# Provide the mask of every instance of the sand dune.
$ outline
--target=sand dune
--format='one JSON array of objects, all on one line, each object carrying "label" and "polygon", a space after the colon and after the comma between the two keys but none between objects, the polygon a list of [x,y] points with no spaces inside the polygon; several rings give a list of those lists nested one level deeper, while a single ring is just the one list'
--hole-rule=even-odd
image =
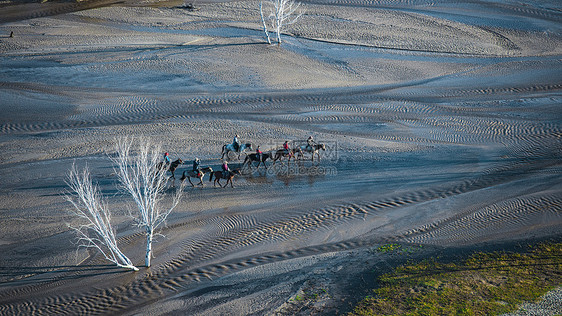
[{"label": "sand dune", "polygon": [[[130,7],[131,3],[92,9],[109,3],[90,1],[34,7],[24,14],[5,10],[0,27],[0,205],[0,314],[301,314],[345,312],[366,287],[364,273],[389,269],[401,260],[372,251],[382,243],[397,242],[412,248],[415,256],[429,256],[463,247],[481,247],[540,238],[559,238],[562,225],[561,192],[562,115],[561,10],[558,1],[505,2],[324,0],[305,2],[306,12],[301,21],[287,29],[282,46],[265,45],[256,2],[197,3],[197,12],[174,6],[178,3]],[[115,213],[119,244],[136,265],[143,265],[143,236],[126,215],[128,199],[116,193],[110,162],[106,157],[117,137],[135,135],[161,142],[173,158],[202,159],[202,164],[219,168],[221,147],[236,135],[268,151],[279,148],[285,140],[305,140],[310,134],[328,146],[320,161],[270,165],[267,171],[246,169],[233,188],[218,189],[205,177],[205,187],[185,188],[185,199],[169,219],[156,245],[152,267],[132,274],[109,265],[97,253],[75,248],[75,238],[66,223],[77,224],[61,194],[66,188],[64,178],[72,162],[89,165]],[[317,292],[319,299],[313,309],[294,311],[290,301],[305,290]]]}]

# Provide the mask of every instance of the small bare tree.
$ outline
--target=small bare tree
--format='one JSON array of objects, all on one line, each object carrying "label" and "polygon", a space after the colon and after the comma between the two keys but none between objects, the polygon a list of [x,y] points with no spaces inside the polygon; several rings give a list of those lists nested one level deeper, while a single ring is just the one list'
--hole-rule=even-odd
[{"label": "small bare tree", "polygon": [[77,232],[80,246],[97,249],[108,260],[116,264],[117,266],[138,271],[139,269],[133,265],[130,259],[118,248],[115,231],[111,224],[111,214],[99,191],[98,186],[93,184],[89,170],[86,166],[83,171],[79,172],[74,163],[67,178],[67,183],[73,192],[65,195],[66,200],[74,206],[73,213],[87,222],[87,224],[82,224],[77,227],[70,227]]},{"label": "small bare tree", "polygon": [[137,211],[131,214],[138,226],[145,230],[146,238],[146,250],[145,263],[146,267],[150,267],[153,241],[158,228],[165,222],[168,216],[180,201],[182,192],[184,187],[183,182],[179,189],[176,189],[174,194],[168,204],[164,206],[163,199],[168,180],[167,175],[167,167],[162,167],[160,163],[161,159],[160,155],[162,151],[160,146],[152,146],[149,141],[139,140],[138,152],[132,153],[133,140],[125,138],[117,141],[116,147],[117,155],[112,158],[115,165],[115,172],[124,191],[130,195],[136,203]]},{"label": "small bare tree", "polygon": [[262,23],[267,40],[270,45],[271,43],[267,27],[268,21],[276,34],[277,44],[281,45],[281,33],[286,26],[296,23],[297,21],[303,14],[300,3],[293,0],[267,0],[269,12],[266,18],[263,13],[263,5],[261,0],[259,6]]}]

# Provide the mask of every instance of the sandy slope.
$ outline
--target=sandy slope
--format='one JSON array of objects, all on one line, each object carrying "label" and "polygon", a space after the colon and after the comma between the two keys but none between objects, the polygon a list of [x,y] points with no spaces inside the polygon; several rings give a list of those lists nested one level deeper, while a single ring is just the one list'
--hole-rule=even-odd
[{"label": "sandy slope", "polygon": [[[375,246],[391,241],[413,245],[414,255],[426,256],[458,247],[549,237],[558,238],[561,225],[561,91],[562,83],[560,5],[556,2],[484,2],[464,4],[453,1],[412,1],[329,1],[308,3],[301,22],[290,27],[281,47],[264,45],[256,2],[200,4],[195,12],[177,8],[110,7],[0,24],[0,166],[0,279],[0,313],[89,313],[286,314],[341,311],[371,282],[369,271],[384,271],[402,260],[373,252]],[[205,177],[205,188],[186,188],[186,199],[171,217],[156,246],[153,267],[134,273],[121,273],[93,253],[76,250],[67,223],[76,223],[60,194],[65,190],[64,177],[71,163],[89,164],[114,210],[122,248],[139,265],[143,263],[143,234],[128,225],[126,197],[116,196],[111,166],[104,153],[111,151],[115,137],[141,135],[161,142],[174,158],[202,158],[203,164],[218,168],[220,149],[234,134],[267,150],[280,147],[284,140],[304,140],[310,135],[329,146],[319,162],[246,171],[232,189],[213,188]],[[299,306],[297,296],[314,292],[317,298]]]}]

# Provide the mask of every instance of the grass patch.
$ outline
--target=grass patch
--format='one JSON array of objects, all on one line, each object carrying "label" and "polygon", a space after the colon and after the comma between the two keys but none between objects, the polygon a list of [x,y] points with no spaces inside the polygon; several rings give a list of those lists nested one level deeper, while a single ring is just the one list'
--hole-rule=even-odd
[{"label": "grass patch", "polygon": [[385,244],[371,250],[370,251],[372,252],[390,254],[410,254],[415,252],[420,249],[421,249],[422,246],[403,246],[399,244],[389,243],[390,244]]},{"label": "grass patch", "polygon": [[[560,285],[562,278],[562,243],[545,243],[534,246],[525,253],[507,253],[503,252],[475,253],[462,263],[440,263],[434,260],[425,260],[419,263],[400,266],[394,272],[382,275],[380,279],[380,287],[372,291],[375,293],[361,301],[349,315],[491,315],[504,313],[516,310],[519,304],[525,301],[534,301],[550,290]],[[396,246],[385,247],[384,252],[395,250]]]}]

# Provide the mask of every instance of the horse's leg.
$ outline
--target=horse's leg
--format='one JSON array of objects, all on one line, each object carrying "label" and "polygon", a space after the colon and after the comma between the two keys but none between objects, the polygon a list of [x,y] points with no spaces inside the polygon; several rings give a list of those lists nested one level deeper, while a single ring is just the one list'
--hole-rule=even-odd
[{"label": "horse's leg", "polygon": [[202,181],[203,177],[202,175],[199,179],[200,179],[200,183],[197,185],[200,185],[204,186],[203,179]]},{"label": "horse's leg", "polygon": [[192,186],[193,188],[194,186],[195,185],[191,182],[190,178],[189,174],[187,178],[189,182]]},{"label": "horse's leg", "polygon": [[175,187],[175,177],[173,172],[169,170],[172,174],[171,175],[168,179],[169,182],[171,179],[173,179],[172,182],[172,186]]}]

